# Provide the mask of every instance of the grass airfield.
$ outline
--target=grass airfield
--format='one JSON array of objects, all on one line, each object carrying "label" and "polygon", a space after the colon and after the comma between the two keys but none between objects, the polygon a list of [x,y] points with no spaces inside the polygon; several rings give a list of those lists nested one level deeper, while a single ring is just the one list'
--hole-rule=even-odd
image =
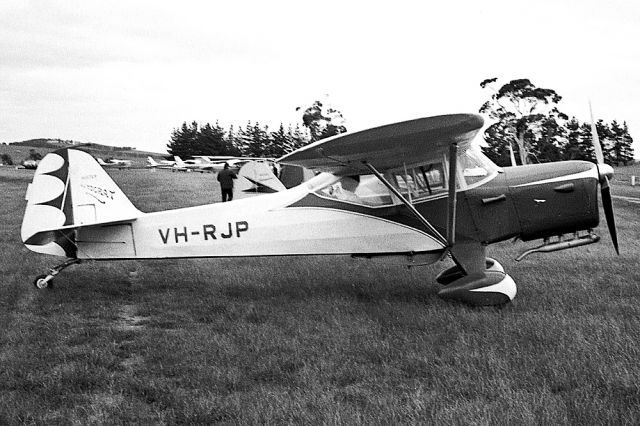
[{"label": "grass airfield", "polygon": [[[499,260],[519,286],[515,302],[501,308],[474,308],[439,300],[434,276],[452,262],[411,269],[340,257],[316,257],[100,262],[71,266],[54,279],[55,290],[36,290],[30,282],[62,259],[31,253],[20,242],[19,231],[25,204],[24,194],[34,172],[0,167],[2,281],[0,285],[0,424],[155,424],[268,423],[379,424],[405,423],[478,424],[640,424],[640,233],[638,204],[613,199],[622,256],[615,255],[603,220],[596,232],[603,237],[599,244],[550,254],[534,254],[519,263],[512,260],[524,249],[538,244],[506,243],[489,246],[488,255]],[[141,170],[108,171],[141,211],[151,211],[208,203],[221,199],[215,175]],[[640,188],[613,183],[613,193],[640,197]]]}]

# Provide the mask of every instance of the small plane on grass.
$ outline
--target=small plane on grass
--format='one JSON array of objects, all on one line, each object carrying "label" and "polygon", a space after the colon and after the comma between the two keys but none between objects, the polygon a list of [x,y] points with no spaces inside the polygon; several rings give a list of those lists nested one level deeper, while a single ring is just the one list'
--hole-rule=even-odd
[{"label": "small plane on grass", "polygon": [[131,167],[132,163],[131,160],[115,159],[111,159],[105,162],[105,161],[100,158],[97,158],[98,164],[103,167],[106,168],[116,168],[120,169],[127,168]]},{"label": "small plane on grass", "polygon": [[23,243],[33,251],[68,258],[33,281],[37,288],[50,288],[53,279],[62,269],[85,260],[104,260],[309,255],[342,255],[416,266],[430,264],[450,257],[456,263],[435,278],[444,287],[437,293],[441,298],[477,305],[500,305],[515,298],[516,284],[497,261],[486,257],[486,245],[517,237],[523,240],[543,239],[543,245],[520,254],[519,259],[533,252],[548,252],[595,243],[600,239],[592,230],[599,222],[597,187],[600,183],[605,214],[614,245],[618,249],[608,180],[614,169],[604,164],[601,152],[596,163],[573,161],[504,168],[497,167],[471,144],[484,123],[482,117],[474,114],[457,114],[423,118],[335,136],[309,145],[279,159],[279,163],[306,167],[318,174],[294,188],[229,202],[150,213],[140,212],[87,152],[71,148],[56,151],[44,157],[27,192],[28,201],[21,231]]},{"label": "small plane on grass", "polygon": [[266,158],[252,157],[215,156],[193,156],[193,158],[188,160],[183,160],[178,156],[174,156],[175,162],[174,170],[192,172],[190,171],[195,171],[203,173],[216,173],[222,170],[227,163],[231,169],[238,171],[245,163],[252,161],[269,161],[273,162],[273,159]]},{"label": "small plane on grass", "polygon": [[178,156],[174,156],[175,162],[173,167],[173,171],[179,171],[209,173],[213,173],[223,169],[223,165],[219,165],[206,160],[201,158],[185,160],[183,160]]},{"label": "small plane on grass", "polygon": [[40,160],[27,159],[23,161],[22,161],[19,167],[17,168],[29,169],[36,170]]},{"label": "small plane on grass", "polygon": [[146,167],[152,169],[172,169],[175,165],[175,161],[164,160],[160,160],[160,162],[155,161],[152,156],[148,156],[147,159],[147,163]]}]

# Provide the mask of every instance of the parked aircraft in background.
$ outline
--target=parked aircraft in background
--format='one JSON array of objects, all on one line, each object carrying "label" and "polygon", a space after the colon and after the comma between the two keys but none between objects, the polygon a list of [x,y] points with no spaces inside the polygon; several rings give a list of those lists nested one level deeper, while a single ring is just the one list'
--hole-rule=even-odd
[{"label": "parked aircraft in background", "polygon": [[149,168],[170,169],[172,169],[175,165],[175,161],[163,160],[159,161],[161,162],[156,162],[151,156],[147,156],[147,163],[146,167]]},{"label": "parked aircraft in background", "polygon": [[597,188],[600,183],[605,215],[615,250],[618,246],[608,181],[614,170],[601,162],[570,161],[499,169],[471,143],[483,125],[482,117],[474,114],[455,114],[413,120],[336,136],[313,143],[279,159],[279,163],[302,166],[318,174],[292,189],[229,202],[151,213],[140,212],[89,154],[70,147],[47,155],[40,163],[26,197],[28,201],[21,231],[22,242],[32,251],[68,258],[33,281],[37,288],[50,288],[53,277],[68,266],[86,260],[148,259],[304,255],[348,255],[352,257],[420,266],[451,258],[455,264],[438,275],[435,280],[444,286],[437,294],[442,298],[477,305],[505,304],[516,296],[516,284],[497,261],[486,257],[486,245],[510,239],[544,240],[541,246],[521,253],[519,260],[533,252],[550,252],[595,243],[601,239],[593,231],[599,221]]},{"label": "parked aircraft in background", "polygon": [[175,165],[173,167],[173,171],[183,171],[190,172],[194,171],[204,173],[211,173],[216,172],[222,169],[222,166],[219,167],[215,164],[200,158],[197,159],[183,160],[178,156],[174,156],[175,161]]},{"label": "parked aircraft in background", "polygon": [[225,163],[229,164],[230,168],[239,170],[244,164],[250,161],[268,162],[272,163],[276,160],[274,158],[262,157],[250,157],[228,156],[194,156],[194,159],[201,159],[208,162],[215,164],[219,166],[224,166]]},{"label": "parked aircraft in background", "polygon": [[18,168],[29,169],[36,169],[38,165],[40,162],[40,160],[36,160],[29,159],[22,161],[21,166]]},{"label": "parked aircraft in background", "polygon": [[184,171],[211,172],[218,172],[223,169],[225,164],[228,164],[230,168],[238,172],[244,164],[250,161],[267,161],[274,162],[273,158],[249,157],[217,156],[193,156],[193,159],[183,160],[178,156],[174,156],[175,160],[175,170]]},{"label": "parked aircraft in background", "polygon": [[110,168],[119,168],[119,169],[132,167],[131,166],[132,164],[131,160],[111,159],[110,160],[106,162],[100,158],[97,158],[98,163],[103,167]]}]

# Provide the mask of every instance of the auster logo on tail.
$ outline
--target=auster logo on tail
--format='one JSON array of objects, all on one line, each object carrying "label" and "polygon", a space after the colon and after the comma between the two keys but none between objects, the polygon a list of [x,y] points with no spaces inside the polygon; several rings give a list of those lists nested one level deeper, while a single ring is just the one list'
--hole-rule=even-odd
[{"label": "auster logo on tail", "polygon": [[114,198],[115,191],[106,189],[92,185],[87,184],[83,184],[80,186],[86,190],[86,194],[92,197],[98,201],[102,204],[106,204],[106,201],[113,200]]}]

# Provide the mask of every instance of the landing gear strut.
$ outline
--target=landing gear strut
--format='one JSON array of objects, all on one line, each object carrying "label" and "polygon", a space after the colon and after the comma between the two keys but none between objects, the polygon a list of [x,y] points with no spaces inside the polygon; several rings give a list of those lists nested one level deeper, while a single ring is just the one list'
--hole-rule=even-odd
[{"label": "landing gear strut", "polygon": [[82,261],[79,259],[69,259],[63,263],[56,266],[50,269],[48,274],[44,274],[37,276],[33,282],[34,286],[39,289],[52,288],[53,286],[53,278],[64,269],[74,264],[80,263]]}]

